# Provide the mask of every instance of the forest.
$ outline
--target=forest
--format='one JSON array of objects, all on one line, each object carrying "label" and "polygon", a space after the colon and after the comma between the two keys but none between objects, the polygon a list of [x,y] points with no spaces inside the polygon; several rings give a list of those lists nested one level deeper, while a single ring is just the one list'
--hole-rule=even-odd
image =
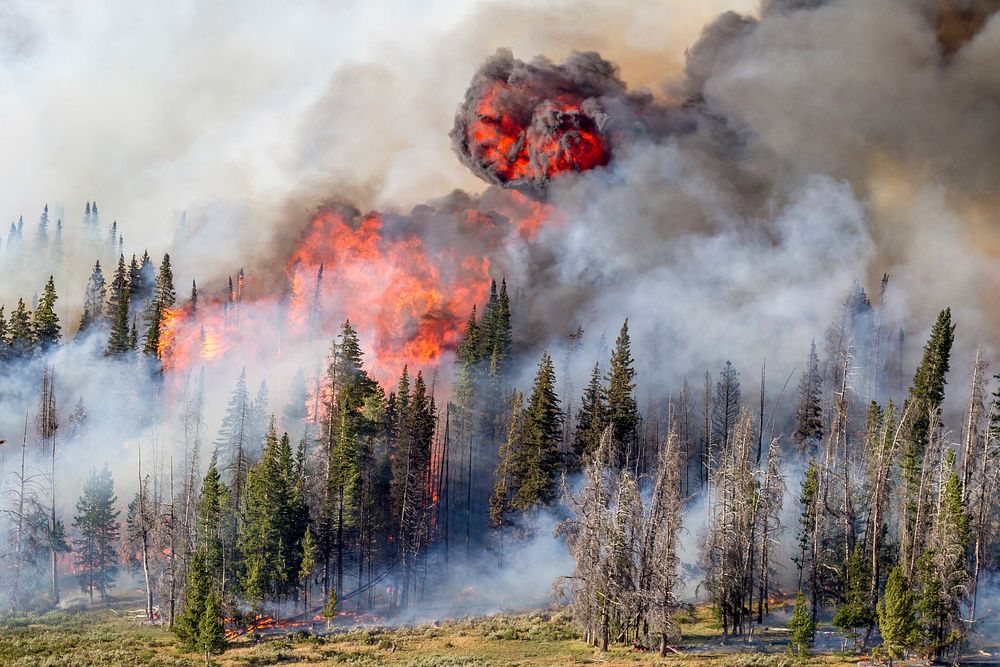
[{"label": "forest", "polygon": [[[554,581],[553,601],[566,605],[582,638],[604,651],[616,643],[644,647],[664,655],[679,638],[678,617],[694,604],[709,603],[723,638],[749,637],[781,605],[795,609],[788,620],[790,650],[809,652],[820,621],[830,621],[851,648],[892,659],[914,654],[954,659],[988,614],[982,601],[994,595],[1000,550],[998,479],[1000,396],[980,348],[965,386],[955,389],[962,412],[946,424],[943,408],[957,326],[946,307],[932,325],[906,391],[901,394],[903,332],[886,330],[881,309],[890,278],[883,277],[875,303],[856,282],[822,334],[803,355],[797,385],[768,392],[765,364],[756,384],[729,362],[641,409],[628,318],[603,358],[583,358],[583,328],[568,334],[565,364],[591,368],[578,395],[568,395],[549,351],[533,361],[533,380],[520,387],[512,370],[524,347],[518,343],[517,304],[506,281],[492,282],[486,301],[473,306],[462,328],[451,379],[402,366],[395,382],[381,383],[367,371],[363,345],[350,319],[339,324],[314,378],[297,372],[284,407],[273,407],[266,382],[254,391],[243,367],[216,424],[207,420],[205,369],[164,369],[176,309],[197,323],[201,308],[197,284],[181,304],[168,255],[125,258],[116,225],[104,240],[90,242],[101,259],[118,258],[108,279],[99,259],[85,284],[79,321],[61,319],[52,276],[37,296],[0,310],[4,406],[27,404],[20,432],[4,433],[3,577],[9,615],[58,607],[70,579],[91,605],[109,599],[126,574],[141,581],[147,621],[169,626],[189,649],[215,654],[243,632],[287,621],[320,625],[345,614],[391,618],[433,596],[459,562],[483,558],[502,571],[507,553],[537,537],[539,514],[556,516],[555,534],[570,554],[572,568]],[[87,443],[93,406],[63,390],[60,367],[76,363],[104,363],[110,370],[99,395],[119,424],[168,424],[177,445],[152,442],[120,455],[132,468],[87,457],[89,472],[65,469],[59,459]],[[58,260],[61,220],[50,240],[46,207],[32,241],[23,242],[23,222],[11,228],[6,255]],[[97,226],[97,205],[87,203],[84,225]],[[66,498],[67,479],[77,476],[80,494]],[[222,307],[238,308],[232,280]]]}]

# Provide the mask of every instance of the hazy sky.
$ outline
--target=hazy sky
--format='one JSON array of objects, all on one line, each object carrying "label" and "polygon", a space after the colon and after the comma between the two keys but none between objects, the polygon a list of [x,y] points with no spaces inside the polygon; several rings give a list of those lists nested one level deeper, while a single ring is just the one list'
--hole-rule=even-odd
[{"label": "hazy sky", "polygon": [[[166,245],[181,210],[227,210],[232,218],[220,227],[250,224],[257,229],[282,222],[276,211],[294,193],[304,193],[297,204],[309,209],[316,197],[346,194],[364,205],[411,205],[457,188],[482,188],[452,155],[447,135],[455,107],[480,60],[500,46],[511,47],[520,58],[544,53],[560,59],[571,49],[597,49],[620,64],[629,84],[656,86],[679,68],[685,50],[710,18],[730,5],[749,12],[755,3],[749,0],[655,3],[598,0],[591,2],[484,2],[477,0],[347,2],[298,2],[291,6],[266,1],[138,3],[113,2],[2,1],[0,11],[0,222],[23,214],[32,223],[44,203],[64,205],[69,224],[78,223],[86,200],[98,200],[104,218],[119,218],[130,241],[138,232],[149,246]],[[246,239],[233,229],[235,243],[252,244],[255,234]]]}]

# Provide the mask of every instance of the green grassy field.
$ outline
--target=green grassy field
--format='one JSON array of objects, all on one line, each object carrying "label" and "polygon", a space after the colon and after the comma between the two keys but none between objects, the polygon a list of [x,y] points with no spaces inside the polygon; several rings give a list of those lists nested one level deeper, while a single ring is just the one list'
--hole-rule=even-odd
[{"label": "green grassy field", "polygon": [[[755,638],[755,645],[720,644],[707,610],[684,618],[682,653],[665,658],[617,646],[604,655],[582,642],[564,614],[556,610],[462,620],[433,625],[387,629],[357,629],[321,637],[301,632],[283,636],[265,636],[254,642],[244,637],[232,642],[226,653],[213,659],[214,664],[230,667],[276,665],[295,666],[335,664],[366,666],[395,665],[413,667],[474,667],[574,665],[732,665],[742,667],[759,667],[799,664],[844,665],[857,663],[857,658],[831,653],[793,661],[780,651],[780,632]],[[106,608],[55,612],[0,621],[0,664],[25,667],[66,666],[192,666],[205,664],[202,657],[181,651],[169,630],[139,623],[128,615],[137,606],[133,600],[123,600]],[[754,652],[763,645],[769,653]]]}]

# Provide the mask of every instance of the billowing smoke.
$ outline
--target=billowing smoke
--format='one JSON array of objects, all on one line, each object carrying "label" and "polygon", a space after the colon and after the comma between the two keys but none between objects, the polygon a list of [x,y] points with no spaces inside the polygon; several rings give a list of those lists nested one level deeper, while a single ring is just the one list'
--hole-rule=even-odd
[{"label": "billowing smoke", "polygon": [[593,52],[574,52],[560,65],[540,56],[528,63],[515,59],[509,50],[501,49],[478,69],[457,113],[451,135],[455,150],[462,161],[487,182],[535,193],[543,193],[552,177],[565,172],[580,172],[607,164],[611,158],[615,141],[623,132],[631,131],[628,120],[646,100],[628,95],[615,65]]},{"label": "billowing smoke", "polygon": [[[196,143],[205,113],[230,107],[199,95],[160,147],[144,119],[137,155],[166,154],[138,180],[142,197],[123,206],[126,256],[150,243],[154,260],[171,250],[180,297],[165,355],[167,382],[129,375],[128,392],[114,363],[102,359],[106,338],[84,337],[62,348],[54,360],[63,415],[79,403],[90,417],[86,431],[61,430],[57,475],[68,524],[84,467],[110,461],[123,502],[133,497],[137,449],[164,470],[183,459],[185,390],[202,374],[209,390],[199,431],[206,461],[233,384],[245,365],[252,387],[266,380],[279,429],[296,430],[293,415],[307,407],[299,386],[316,386],[335,329],[347,317],[358,324],[369,364],[387,384],[407,361],[439,374],[436,390],[443,399],[452,378],[447,372],[466,317],[486,297],[491,277],[506,277],[511,288],[518,349],[511,385],[525,389],[542,348],[554,352],[564,406],[572,412],[588,367],[601,359],[626,315],[632,328],[642,408],[651,425],[667,398],[731,359],[743,372],[749,395],[761,360],[767,358],[769,407],[825,328],[856,279],[874,299],[883,272],[891,274],[881,323],[901,360],[882,384],[902,393],[933,315],[950,304],[960,325],[951,387],[961,386],[975,344],[996,352],[1000,165],[1000,26],[994,1],[770,0],[755,14],[746,3],[683,3],[721,12],[694,41],[672,23],[696,10],[674,4],[660,22],[643,4],[612,2],[569,24],[567,9],[523,8],[538,31],[503,24],[517,13],[483,7],[460,19],[439,39],[420,38],[412,61],[391,49],[338,71],[329,81],[318,75],[276,106],[243,104],[243,89],[231,105],[254,110],[235,128],[215,118],[209,143]],[[99,253],[109,279],[121,238],[97,253],[76,230],[83,195],[99,197],[105,228],[118,209],[103,191],[122,186],[136,158],[71,166],[49,154],[46,166],[26,147],[11,153],[31,167],[10,166],[0,192],[26,191],[42,209],[41,175],[50,165],[67,183],[65,263],[55,270],[65,334],[78,322],[84,280]],[[49,255],[33,254],[31,216],[25,242],[4,241],[2,300],[9,308],[43,284]],[[13,443],[38,404],[39,362],[7,375],[0,391],[0,437]],[[451,137],[462,162],[491,186],[478,193],[446,192],[478,183],[447,154],[447,124],[472,72],[454,64],[482,61],[455,119]],[[41,20],[0,57],[29,64]],[[138,220],[172,218],[173,205],[191,208],[184,225],[151,225],[149,238]],[[97,159],[89,134],[78,128],[69,154]],[[39,113],[29,104],[30,117],[61,119],[68,102],[60,98]],[[196,317],[184,302],[192,277],[202,289]],[[44,452],[37,442],[29,466],[46,471]],[[495,48],[513,44],[519,56],[548,54],[526,62]],[[279,150],[259,138],[295,135]],[[224,281],[244,264],[247,285]],[[9,473],[16,456],[9,444],[0,462]],[[201,48],[216,48],[217,31],[207,29]],[[287,70],[274,67],[262,78],[286,81]],[[170,197],[184,197],[176,205],[157,189],[172,177]],[[163,411],[135,408],[153,395]],[[241,62],[242,50],[233,46],[222,62]],[[86,129],[98,103],[79,110]],[[336,22],[314,20],[298,27],[312,31]],[[175,157],[178,134],[194,147]],[[210,78],[196,90],[224,91]],[[311,31],[310,45],[332,43]],[[107,128],[107,151],[120,148]],[[353,202],[320,207],[326,198]]]}]

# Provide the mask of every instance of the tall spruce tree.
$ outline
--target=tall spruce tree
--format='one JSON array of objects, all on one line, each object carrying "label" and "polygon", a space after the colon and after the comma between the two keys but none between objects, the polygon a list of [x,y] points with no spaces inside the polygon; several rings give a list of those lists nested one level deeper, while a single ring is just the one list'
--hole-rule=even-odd
[{"label": "tall spruce tree", "polygon": [[86,331],[92,326],[103,322],[105,318],[106,282],[99,261],[97,261],[89,279],[84,298],[83,311],[78,327],[78,336]]},{"label": "tall spruce tree", "polygon": [[822,418],[821,394],[822,390],[822,378],[819,368],[819,361],[814,341],[811,345],[806,369],[802,374],[799,386],[799,400],[795,415],[795,428],[792,434],[792,439],[800,456],[810,457],[816,455],[818,444],[822,441],[824,432]]},{"label": "tall spruce tree", "polygon": [[608,423],[608,410],[606,402],[605,391],[601,381],[599,364],[595,364],[588,384],[584,391],[576,417],[577,421],[573,439],[573,453],[579,466],[585,466],[600,444],[601,436]]},{"label": "tall spruce tree", "polygon": [[878,625],[883,642],[882,647],[891,664],[894,659],[905,657],[915,644],[917,637],[917,624],[910,584],[901,566],[896,565],[890,572],[885,589],[878,608]]},{"label": "tall spruce tree", "polygon": [[44,352],[59,344],[61,329],[58,316],[55,311],[55,303],[58,299],[54,285],[54,278],[50,275],[33,316],[33,327],[38,348]]},{"label": "tall spruce tree", "polygon": [[607,418],[612,430],[613,439],[619,448],[612,458],[612,466],[621,467],[627,464],[634,466],[639,453],[638,445],[639,412],[634,393],[635,389],[634,379],[636,374],[631,349],[631,342],[626,318],[617,338],[611,357],[609,369],[606,379],[607,385]]},{"label": "tall spruce tree", "polygon": [[112,282],[108,306],[111,319],[111,327],[106,352],[108,356],[120,356],[130,350],[130,328],[129,313],[131,296],[127,268],[124,261],[124,257],[120,255],[114,278]]},{"label": "tall spruce tree", "polygon": [[14,358],[24,358],[32,355],[36,348],[35,332],[31,320],[31,314],[22,299],[18,299],[17,306],[11,314],[7,327],[9,348],[9,355]]},{"label": "tall spruce tree", "polygon": [[556,378],[552,360],[548,352],[543,352],[525,411],[520,451],[513,452],[513,476],[515,487],[511,503],[514,508],[527,510],[539,504],[549,504],[556,499],[557,478],[561,462],[559,446],[562,441],[562,415],[555,389]]},{"label": "tall spruce tree", "polygon": [[73,525],[79,536],[75,542],[75,553],[78,571],[78,578],[82,591],[90,596],[92,602],[96,590],[102,600],[106,599],[110,590],[114,585],[118,562],[117,553],[119,526],[117,519],[121,511],[116,508],[117,498],[114,493],[112,475],[106,464],[100,471],[92,470],[83,488],[83,492],[76,506],[77,511]]}]

